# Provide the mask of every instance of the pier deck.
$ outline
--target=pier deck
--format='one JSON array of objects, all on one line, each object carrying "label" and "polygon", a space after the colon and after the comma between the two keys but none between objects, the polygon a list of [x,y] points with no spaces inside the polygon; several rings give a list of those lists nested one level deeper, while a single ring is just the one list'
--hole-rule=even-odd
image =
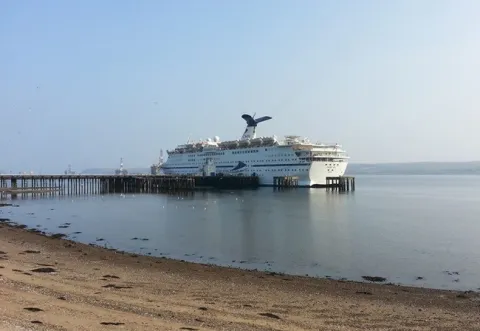
[{"label": "pier deck", "polygon": [[13,198],[26,195],[42,196],[59,195],[100,194],[117,193],[155,193],[177,191],[191,191],[201,188],[238,189],[255,188],[259,186],[258,177],[252,177],[228,176],[220,177],[184,176],[152,175],[0,175],[0,198],[5,198],[8,194]]},{"label": "pier deck", "polygon": [[[244,189],[257,188],[259,184],[259,178],[255,176],[250,177],[242,176],[182,176],[160,175],[4,175],[0,175],[0,199],[10,196],[14,198],[28,196],[78,195],[83,194],[135,193],[152,193],[186,191],[193,191],[199,189],[213,188],[220,189]],[[340,177],[326,177],[326,185],[319,186],[333,191],[344,192],[355,190],[355,178],[348,176]],[[274,188],[293,188],[298,187],[298,177],[274,177]]]}]

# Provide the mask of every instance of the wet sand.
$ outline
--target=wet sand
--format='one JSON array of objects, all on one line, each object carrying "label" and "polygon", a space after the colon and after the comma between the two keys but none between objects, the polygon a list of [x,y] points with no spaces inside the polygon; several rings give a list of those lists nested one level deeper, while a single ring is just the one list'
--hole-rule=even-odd
[{"label": "wet sand", "polygon": [[54,239],[0,222],[0,330],[480,330],[480,298],[478,294],[385,285],[288,276],[197,264],[118,252],[62,239]]}]

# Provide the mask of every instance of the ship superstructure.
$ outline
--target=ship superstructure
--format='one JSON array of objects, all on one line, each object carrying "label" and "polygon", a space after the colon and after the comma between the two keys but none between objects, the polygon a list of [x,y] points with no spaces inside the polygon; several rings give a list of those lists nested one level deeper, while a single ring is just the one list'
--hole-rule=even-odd
[{"label": "ship superstructure", "polygon": [[344,150],[337,144],[312,143],[309,139],[291,135],[280,141],[276,136],[270,137],[256,137],[256,130],[259,123],[272,119],[268,116],[256,118],[246,114],[241,117],[248,123],[241,139],[221,142],[219,136],[196,142],[189,141],[185,144],[179,145],[174,150],[168,150],[168,160],[161,166],[164,174],[203,175],[212,175],[216,174],[258,176],[261,185],[273,185],[273,178],[280,176],[298,176],[300,186],[326,185],[326,177],[334,177],[341,176],[345,173],[349,158]]}]

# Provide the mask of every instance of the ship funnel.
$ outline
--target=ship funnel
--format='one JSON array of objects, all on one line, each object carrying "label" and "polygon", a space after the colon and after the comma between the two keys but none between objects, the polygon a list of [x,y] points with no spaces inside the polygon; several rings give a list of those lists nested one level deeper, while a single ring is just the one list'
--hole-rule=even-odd
[{"label": "ship funnel", "polygon": [[268,116],[264,116],[256,119],[253,117],[247,114],[243,114],[242,117],[246,122],[247,126],[242,136],[241,140],[255,139],[256,137],[256,128],[258,124],[259,123],[268,120],[272,119],[272,117]]}]

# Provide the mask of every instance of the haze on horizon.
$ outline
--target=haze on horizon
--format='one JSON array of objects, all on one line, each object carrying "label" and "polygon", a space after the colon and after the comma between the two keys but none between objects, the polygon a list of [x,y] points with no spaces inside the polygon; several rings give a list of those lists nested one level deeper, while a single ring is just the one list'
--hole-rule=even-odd
[{"label": "haze on horizon", "polygon": [[480,93],[480,43],[480,2],[472,0],[336,1],[288,1],[284,0],[202,1],[60,1],[4,0],[0,4],[0,124],[2,153],[0,169],[7,171],[63,172],[70,163],[75,171],[93,167],[117,167],[122,156],[126,167],[147,167],[157,160],[160,148],[169,149],[188,140],[219,136],[222,140],[238,139],[246,126],[240,114],[271,115],[273,120],[258,125],[258,135],[304,135],[315,141],[338,142],[349,152],[353,162],[463,161],[480,160],[480,151],[475,147],[480,138]]}]

